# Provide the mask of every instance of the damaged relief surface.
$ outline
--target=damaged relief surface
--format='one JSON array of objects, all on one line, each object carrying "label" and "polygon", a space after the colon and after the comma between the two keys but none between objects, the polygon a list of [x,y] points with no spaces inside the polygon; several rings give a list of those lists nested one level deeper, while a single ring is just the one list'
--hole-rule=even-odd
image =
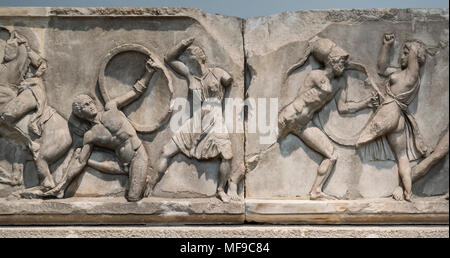
[{"label": "damaged relief surface", "polygon": [[0,225],[22,224],[243,223],[247,221],[267,223],[448,223],[449,144],[448,9],[395,9],[300,11],[247,19],[202,13],[196,9],[174,8],[0,8]]}]

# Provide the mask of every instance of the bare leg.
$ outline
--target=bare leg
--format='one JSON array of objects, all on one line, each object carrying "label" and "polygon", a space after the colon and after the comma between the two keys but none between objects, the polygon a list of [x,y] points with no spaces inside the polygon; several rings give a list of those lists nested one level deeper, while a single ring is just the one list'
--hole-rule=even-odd
[{"label": "bare leg", "polygon": [[[411,169],[412,182],[415,182],[428,173],[431,168],[444,157],[448,154],[449,150],[449,131],[447,131],[445,135],[440,139],[432,154],[424,159],[418,164]],[[399,186],[394,190],[393,197],[397,200],[403,200],[403,189]],[[448,193],[442,197],[449,200],[449,195]]]},{"label": "bare leg", "polygon": [[130,184],[130,188],[128,194],[128,201],[133,202],[142,200],[146,185],[147,175],[148,157],[144,147],[141,145],[131,163],[129,177]]},{"label": "bare leg", "polygon": [[222,159],[219,170],[219,179],[217,191],[217,197],[226,203],[230,201],[230,197],[226,194],[224,189],[229,177],[231,170],[231,159],[226,159],[222,158]]},{"label": "bare leg", "polygon": [[42,154],[38,154],[37,158],[35,159],[35,163],[39,177],[41,182],[39,186],[34,187],[26,189],[22,191],[20,191],[19,195],[23,198],[33,199],[34,198],[39,198],[43,196],[46,191],[50,191],[56,187],[56,184],[50,172],[49,167],[47,161],[40,155]]},{"label": "bare leg", "polygon": [[318,168],[316,177],[311,190],[310,194],[310,198],[314,200],[323,198],[328,199],[337,199],[331,196],[324,193],[322,189],[324,184],[335,164],[337,160],[337,156],[334,152],[334,147],[330,139],[319,129],[315,127],[307,127],[301,132],[296,135],[307,145],[312,149],[318,152],[323,155],[325,159],[321,163]]},{"label": "bare leg", "polygon": [[236,170],[232,174],[229,180],[228,181],[228,188],[227,193],[231,200],[235,201],[239,201],[242,199],[241,198],[238,194],[238,185],[241,181],[243,178],[245,174],[245,166],[243,165]]},{"label": "bare leg", "polygon": [[[155,179],[151,183],[150,182],[151,186],[150,188],[154,188],[156,185],[161,179],[165,173],[168,167],[170,159],[180,152],[180,149],[172,139],[170,139],[168,143],[164,146],[160,159],[157,165],[157,175]],[[150,193],[146,193],[146,195],[148,194]]]},{"label": "bare leg", "polygon": [[41,178],[42,178],[41,185],[45,190],[49,190],[55,187],[56,185],[52,176],[50,172],[49,167],[47,161],[45,161],[41,155],[37,155],[39,156],[35,159],[35,165],[36,163],[37,170]]},{"label": "bare leg", "polygon": [[[407,155],[407,151],[406,134],[404,130],[405,122],[404,118],[402,117],[399,122],[399,126],[395,132],[388,134],[387,137],[389,143],[396,157],[398,165],[398,172],[404,187],[404,197],[406,201],[411,201],[412,193],[412,184],[411,169],[408,156]],[[398,190],[392,195],[396,200],[400,200]]]},{"label": "bare leg", "polygon": [[427,157],[418,164],[412,168],[412,179],[414,183],[416,181],[428,173],[429,170],[438,162],[448,154],[449,150],[449,131],[447,131],[445,135],[440,139],[436,147],[431,155]]},{"label": "bare leg", "polygon": [[100,162],[95,160],[89,159],[87,165],[87,166],[97,170],[103,173],[113,175],[128,175],[128,171],[123,171],[118,162],[116,161],[106,161]]},{"label": "bare leg", "polygon": [[361,133],[356,143],[356,147],[366,144],[375,140],[376,139],[393,131],[397,128],[401,119],[403,119],[401,111],[395,102],[379,107],[373,117],[364,128]]}]

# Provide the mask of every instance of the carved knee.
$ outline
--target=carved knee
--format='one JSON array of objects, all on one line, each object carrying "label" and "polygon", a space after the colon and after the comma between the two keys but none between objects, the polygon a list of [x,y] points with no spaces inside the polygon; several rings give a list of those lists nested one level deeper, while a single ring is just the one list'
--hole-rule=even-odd
[{"label": "carved knee", "polygon": [[337,156],[333,149],[332,153],[326,157],[327,158],[323,160],[319,167],[317,172],[318,172],[319,175],[325,175],[331,171],[331,170],[334,166],[337,160]]},{"label": "carved knee", "polygon": [[331,150],[326,157],[329,160],[334,163],[337,161],[338,157],[338,156],[335,151],[334,147],[332,147]]}]

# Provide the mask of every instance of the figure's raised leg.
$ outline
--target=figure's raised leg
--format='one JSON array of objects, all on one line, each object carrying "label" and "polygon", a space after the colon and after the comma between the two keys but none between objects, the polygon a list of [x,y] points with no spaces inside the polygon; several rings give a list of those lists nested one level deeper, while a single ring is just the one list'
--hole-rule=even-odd
[{"label": "figure's raised leg", "polygon": [[356,144],[356,147],[359,147],[363,145],[373,141],[380,137],[389,133],[393,131],[398,127],[400,118],[402,117],[402,113],[400,109],[396,103],[394,102],[379,107],[374,115],[361,132]]},{"label": "figure's raised leg", "polygon": [[310,194],[310,198],[314,200],[317,199],[337,199],[330,195],[325,194],[322,189],[324,184],[335,164],[337,160],[337,155],[335,154],[334,147],[331,141],[321,130],[313,126],[311,126],[306,128],[302,131],[296,134],[304,143],[312,149],[324,156],[324,159],[319,166],[317,170],[317,175],[313,184]]}]

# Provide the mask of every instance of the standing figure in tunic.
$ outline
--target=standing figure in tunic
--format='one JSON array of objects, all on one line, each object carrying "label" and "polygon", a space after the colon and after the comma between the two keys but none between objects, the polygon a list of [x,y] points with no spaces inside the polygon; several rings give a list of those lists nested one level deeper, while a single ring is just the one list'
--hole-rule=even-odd
[{"label": "standing figure in tunic", "polygon": [[[202,48],[198,46],[193,45],[194,38],[190,38],[182,41],[169,51],[165,58],[165,62],[177,73],[182,76],[187,80],[189,88],[193,95],[194,103],[201,103],[201,121],[198,121],[193,117],[186,121],[173,136],[164,148],[157,168],[158,176],[158,181],[167,170],[170,159],[180,152],[188,157],[203,160],[220,157],[221,159],[217,192],[216,196],[224,202],[232,200],[239,200],[237,182],[231,178],[231,170],[233,154],[230,138],[227,130],[223,122],[222,112],[219,114],[213,110],[218,107],[221,107],[225,92],[225,87],[229,87],[232,84],[233,80],[229,73],[220,68],[211,68],[206,65],[207,58]],[[187,58],[183,63],[179,59],[182,54]],[[228,182],[228,187],[227,192],[224,191]]]}]

